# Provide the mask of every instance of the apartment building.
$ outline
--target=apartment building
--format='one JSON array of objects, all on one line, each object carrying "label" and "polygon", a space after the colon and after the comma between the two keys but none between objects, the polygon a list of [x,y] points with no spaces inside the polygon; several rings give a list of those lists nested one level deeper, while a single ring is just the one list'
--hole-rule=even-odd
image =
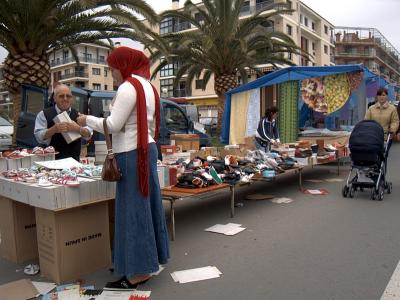
[{"label": "apartment building", "polygon": [[[281,4],[294,10],[292,14],[279,15],[273,18],[268,26],[270,30],[283,32],[292,37],[294,41],[304,52],[309,54],[310,58],[306,59],[298,55],[292,55],[286,54],[289,59],[296,65],[333,65],[333,25],[299,0],[250,0],[245,2],[241,12],[241,18],[246,18],[267,7],[272,7],[277,4]],[[162,96],[169,97],[182,98],[198,106],[202,117],[216,117],[217,96],[214,91],[214,84],[212,77],[208,84],[204,88],[202,80],[195,80],[190,88],[186,89],[185,83],[183,80],[176,89],[172,86],[178,67],[178,63],[171,63],[163,68],[156,77],[155,81],[155,85]],[[160,34],[189,30],[193,30],[188,22],[183,21],[171,18],[165,18],[160,23],[159,30]],[[271,64],[259,65],[260,70],[265,74],[269,73],[275,69]],[[172,0],[172,9],[181,9],[179,6],[179,1]],[[254,80],[258,76],[253,72],[249,72],[248,77],[249,80]],[[266,94],[270,93],[272,98],[276,97],[276,91],[272,89]]]},{"label": "apartment building", "polygon": [[80,64],[78,64],[72,54],[70,49],[66,48],[49,52],[49,61],[51,69],[51,86],[58,82],[71,86],[96,90],[113,90],[113,79],[110,71],[107,65],[106,60],[110,50],[108,48],[92,44],[80,44],[73,46],[78,56]]},{"label": "apartment building", "polygon": [[335,43],[336,47],[335,52],[335,60],[336,64],[362,64],[364,65],[373,72],[383,77],[387,80],[400,86],[400,53],[383,35],[380,31],[375,28],[351,27],[335,27]]}]

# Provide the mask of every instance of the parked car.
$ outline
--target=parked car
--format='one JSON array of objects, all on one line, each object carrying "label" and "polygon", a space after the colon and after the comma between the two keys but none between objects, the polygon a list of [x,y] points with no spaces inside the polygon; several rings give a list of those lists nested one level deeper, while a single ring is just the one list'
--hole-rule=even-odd
[{"label": "parked car", "polygon": [[[36,115],[46,107],[52,105],[47,96],[48,94],[46,90],[30,85],[23,85],[23,97],[21,103],[21,111],[17,133],[17,144],[22,146],[33,147],[38,144],[33,134]],[[181,133],[194,133],[199,135],[200,139],[200,146],[211,146],[211,140],[209,136],[195,129],[193,124],[180,106],[170,100],[161,99],[161,113],[160,128],[159,145],[170,145],[170,134]],[[111,91],[96,91],[77,88],[73,87],[71,90],[75,100],[73,107],[84,114],[90,114],[99,117],[107,117],[109,114],[109,106],[116,92]],[[93,136],[93,140],[104,140],[104,136],[96,131]],[[94,149],[88,147],[88,154],[94,154]]]},{"label": "parked car", "polygon": [[9,147],[12,143],[13,125],[8,121],[4,118],[0,117],[0,145],[1,149],[5,148],[4,149]]}]

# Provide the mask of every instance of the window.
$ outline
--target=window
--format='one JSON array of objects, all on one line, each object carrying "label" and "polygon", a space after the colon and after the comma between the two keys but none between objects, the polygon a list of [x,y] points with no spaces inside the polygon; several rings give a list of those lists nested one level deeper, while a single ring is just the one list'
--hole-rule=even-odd
[{"label": "window", "polygon": [[181,132],[186,133],[187,127],[188,129],[188,124],[187,119],[184,114],[178,107],[166,104],[164,107],[165,123],[167,128],[173,132]]},{"label": "window", "polygon": [[313,22],[311,22],[311,27],[314,32],[315,30],[315,23]]},{"label": "window", "polygon": [[327,34],[328,34],[328,26],[324,25],[324,33]]},{"label": "window", "polygon": [[307,28],[308,26],[308,19],[306,16],[304,19],[304,24]]},{"label": "window", "polygon": [[326,45],[324,45],[324,52],[325,54],[329,54],[328,50],[328,46]]},{"label": "window", "polygon": [[101,62],[105,62],[105,56],[100,55],[99,58],[100,63]]},{"label": "window", "polygon": [[108,68],[104,68],[104,77],[108,77]]},{"label": "window", "polygon": [[242,6],[240,10],[240,15],[243,16],[241,15],[246,15],[250,13],[250,1],[245,1]]},{"label": "window", "polygon": [[161,79],[160,82],[160,93],[162,97],[173,97],[173,83],[174,79]]},{"label": "window", "polygon": [[291,61],[292,57],[292,53],[288,53],[288,59],[290,59]]},{"label": "window", "polygon": [[303,16],[304,15],[300,14],[300,22],[302,25],[303,21]]},{"label": "window", "polygon": [[288,35],[291,36],[292,34],[292,26],[288,25],[286,25],[286,30]]},{"label": "window", "polygon": [[175,63],[168,64],[161,68],[160,73],[160,77],[164,77],[177,75],[176,74],[178,68],[178,64],[177,62],[173,62]]},{"label": "window", "polygon": [[288,9],[292,9],[293,5],[292,7],[292,1],[287,0]]},{"label": "window", "polygon": [[315,42],[312,42],[312,50],[315,51]]},{"label": "window", "polygon": [[64,60],[68,59],[69,53],[69,51],[68,50],[64,50],[63,53],[63,60]]},{"label": "window", "polygon": [[100,68],[92,68],[92,74],[95,75],[100,75]]},{"label": "window", "polygon": [[200,23],[203,22],[204,22],[204,17],[199,13],[195,13],[195,14],[194,16],[196,21]]},{"label": "window", "polygon": [[101,84],[95,83],[93,83],[93,89],[96,90],[101,90]]},{"label": "window", "polygon": [[108,85],[104,85],[104,90],[108,90]]},{"label": "window", "polygon": [[198,89],[202,89],[206,88],[204,86],[204,82],[201,78],[200,80],[196,80],[195,83],[195,88]]}]

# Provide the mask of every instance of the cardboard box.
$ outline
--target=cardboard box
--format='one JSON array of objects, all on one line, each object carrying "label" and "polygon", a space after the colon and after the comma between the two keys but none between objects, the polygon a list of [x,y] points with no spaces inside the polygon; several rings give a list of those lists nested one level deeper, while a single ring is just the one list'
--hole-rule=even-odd
[{"label": "cardboard box", "polygon": [[0,172],[8,170],[7,169],[7,159],[5,158],[0,158]]},{"label": "cardboard box", "polygon": [[58,211],[56,212],[39,208],[36,208],[36,217],[39,258],[41,274],[49,279],[58,283],[78,279],[83,275],[111,265],[111,257],[109,227],[108,204],[106,201],[100,203]]},{"label": "cardboard box", "polygon": [[179,146],[175,145],[162,145],[160,146],[161,150],[161,153],[164,154],[175,154],[173,153],[181,152],[181,148]]},{"label": "cardboard box", "polygon": [[190,160],[195,157],[194,153],[186,152],[182,152],[180,153],[168,154],[164,154],[162,155],[163,159],[163,162],[169,164],[175,163],[178,159]]},{"label": "cardboard box", "polygon": [[20,300],[31,299],[36,298],[39,294],[39,293],[32,283],[31,280],[26,279],[22,279],[20,280],[19,280],[7,283],[0,286],[0,300]]},{"label": "cardboard box", "polygon": [[96,141],[94,142],[95,146],[95,154],[107,154],[107,150],[106,141]]},{"label": "cardboard box", "polygon": [[36,184],[29,185],[28,201],[29,205],[36,207],[52,210],[63,208],[67,207],[66,206],[65,190],[64,186],[54,185],[47,187],[42,187]]},{"label": "cardboard box", "polygon": [[171,144],[174,145],[180,145],[182,150],[182,151],[195,150],[199,150],[200,144],[199,140],[199,136],[196,134],[173,134],[170,136]]},{"label": "cardboard box", "polygon": [[21,159],[7,159],[7,170],[19,170],[17,169],[21,168]]},{"label": "cardboard box", "polygon": [[20,263],[38,258],[38,251],[36,233],[35,208],[12,200],[4,197],[0,197],[0,256],[15,263]]}]

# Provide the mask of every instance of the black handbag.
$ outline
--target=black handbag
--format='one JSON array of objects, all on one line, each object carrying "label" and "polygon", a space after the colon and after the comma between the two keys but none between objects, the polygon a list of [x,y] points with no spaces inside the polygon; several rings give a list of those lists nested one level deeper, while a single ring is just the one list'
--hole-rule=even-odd
[{"label": "black handbag", "polygon": [[121,173],[117,163],[116,159],[112,150],[112,145],[106,121],[107,118],[103,118],[103,126],[107,149],[107,154],[104,162],[101,176],[104,181],[108,181],[112,182],[119,181],[121,178]]}]

